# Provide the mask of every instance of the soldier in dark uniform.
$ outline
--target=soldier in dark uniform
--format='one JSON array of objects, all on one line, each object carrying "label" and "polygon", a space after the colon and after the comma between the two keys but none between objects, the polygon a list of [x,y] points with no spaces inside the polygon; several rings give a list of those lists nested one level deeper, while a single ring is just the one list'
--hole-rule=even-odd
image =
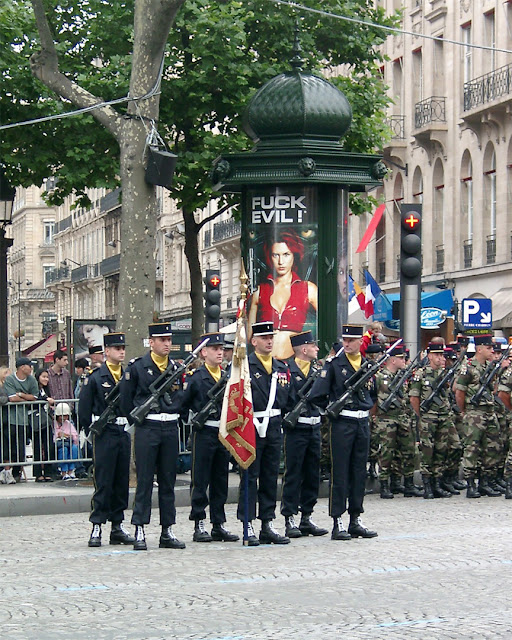
[{"label": "soldier in dark uniform", "polygon": [[[134,550],[147,550],[144,526],[150,522],[153,485],[155,470],[157,475],[160,519],[162,529],[159,544],[160,548],[184,549],[186,545],[177,539],[172,529],[176,519],[175,494],[176,469],[179,452],[179,422],[183,392],[180,378],[167,393],[155,404],[155,408],[147,416],[143,423],[135,427],[135,457],[137,477],[137,486],[132,518],[132,524],[136,526]],[[151,395],[148,386],[170,367],[171,372],[179,367],[169,356],[172,343],[172,335],[170,324],[164,323],[149,324],[150,351],[143,356],[130,362],[122,380],[121,393],[121,407],[124,414],[128,417],[134,408],[144,403]]]},{"label": "soldier in dark uniform", "polygon": [[[93,435],[93,476],[95,491],[92,500],[92,509],[89,520],[94,526],[88,543],[89,547],[101,547],[101,525],[109,521],[113,524],[110,536],[110,544],[133,544],[136,540],[123,529],[124,511],[128,508],[129,490],[129,471],[131,442],[129,434],[125,431],[126,419],[120,415],[106,426],[101,435]],[[122,377],[122,365],[125,355],[125,333],[108,333],[103,336],[106,355],[106,362],[96,369],[85,379],[80,395],[78,407],[79,420],[86,428],[97,420],[107,407],[105,399]]]},{"label": "soldier in dark uniform", "polygon": [[[193,541],[198,542],[224,541],[231,542],[239,540],[238,536],[227,530],[224,526],[226,519],[224,508],[228,493],[228,475],[230,454],[219,440],[219,429],[222,401],[222,397],[202,427],[193,427],[192,434],[191,511],[189,519],[195,522]],[[182,408],[182,416],[186,417],[190,409],[196,415],[209,400],[208,393],[226,373],[221,369],[224,341],[221,333],[211,333],[201,336],[200,343],[208,338],[208,343],[201,350],[201,355],[205,362],[184,382],[184,394]],[[211,535],[205,528],[206,510],[210,504],[210,518],[212,525]]]},{"label": "soldier in dark uniform", "polygon": [[[376,399],[374,385],[371,381],[360,393],[353,396],[350,401],[337,417],[332,420],[330,433],[332,461],[329,500],[329,511],[334,523],[331,538],[335,540],[349,540],[353,537],[374,538],[378,533],[365,528],[361,523],[360,516],[364,511],[363,506],[365,492],[366,472],[370,436],[369,429],[369,411],[373,406]],[[362,326],[344,325],[342,337],[343,353],[326,363],[319,378],[315,381],[310,396],[310,401],[322,408],[340,397],[346,389],[346,383],[361,367],[365,361],[360,352],[363,334]],[[347,507],[347,499],[350,518],[348,532],[344,526],[341,518]]]},{"label": "soldier in dark uniform", "polygon": [[[327,529],[319,527],[312,521],[311,516],[318,497],[320,478],[321,435],[320,430],[321,419],[320,412],[316,406],[308,403],[294,427],[284,427],[284,462],[285,466],[281,504],[281,514],[285,517],[286,534],[290,539],[310,535],[319,536],[328,534]],[[310,330],[290,337],[295,357],[289,360],[291,381],[298,401],[298,393],[310,375],[317,371],[313,363],[318,356],[318,348]],[[293,516],[298,514],[300,508],[302,516],[298,526]]]},{"label": "soldier in dark uniform", "polygon": [[[287,364],[272,357],[274,334],[274,322],[259,322],[252,325],[252,335],[251,342],[255,350],[248,358],[250,371],[254,417],[256,432],[256,458],[247,471],[249,488],[248,493],[249,514],[248,539],[249,546],[257,546],[261,543],[288,544],[291,539],[278,533],[273,526],[275,515],[277,487],[281,450],[281,416],[294,406],[294,395],[290,383],[290,373]],[[245,482],[242,476],[237,515],[239,520],[244,521]],[[256,505],[257,501],[259,505],[258,518],[263,522],[258,540],[255,534],[252,522],[256,517]]]}]

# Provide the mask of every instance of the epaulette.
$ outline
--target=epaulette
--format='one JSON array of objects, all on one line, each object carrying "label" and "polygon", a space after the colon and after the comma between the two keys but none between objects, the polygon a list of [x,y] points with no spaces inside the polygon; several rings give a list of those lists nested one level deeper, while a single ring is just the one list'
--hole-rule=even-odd
[{"label": "epaulette", "polygon": [[96,369],[97,368],[93,368],[89,366],[85,368],[84,371],[87,375],[88,376],[92,375]]},{"label": "epaulette", "polygon": [[128,364],[129,365],[130,365],[141,359],[142,356],[141,356],[134,358],[129,361]]}]

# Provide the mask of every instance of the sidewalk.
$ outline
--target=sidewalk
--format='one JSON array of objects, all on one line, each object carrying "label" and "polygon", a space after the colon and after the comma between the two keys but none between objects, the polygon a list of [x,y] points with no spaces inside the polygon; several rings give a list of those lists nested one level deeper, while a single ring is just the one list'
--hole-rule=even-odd
[{"label": "sidewalk", "polygon": [[[53,483],[36,483],[33,479],[13,485],[0,485],[0,517],[4,517],[89,512],[93,488],[91,480],[57,481]],[[176,507],[190,506],[190,473],[178,475],[176,485]],[[228,503],[237,503],[238,497],[239,477],[237,473],[229,473]],[[328,482],[322,482],[320,486],[319,498],[325,498],[328,494]],[[152,506],[158,508],[158,490],[155,486],[153,493]],[[135,489],[130,488],[129,510],[133,508]]]}]

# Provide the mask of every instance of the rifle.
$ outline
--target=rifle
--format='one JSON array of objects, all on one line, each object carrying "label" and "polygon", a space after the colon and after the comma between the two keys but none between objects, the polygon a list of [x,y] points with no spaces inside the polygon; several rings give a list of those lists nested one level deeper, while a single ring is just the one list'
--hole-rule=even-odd
[{"label": "rifle", "polygon": [[437,380],[428,397],[423,400],[420,404],[420,410],[425,412],[429,410],[433,402],[439,405],[441,404],[437,395],[446,385],[451,386],[455,374],[462,364],[465,356],[463,354],[445,373],[440,375]]},{"label": "rifle", "polygon": [[115,422],[118,416],[118,410],[120,402],[120,380],[110,391],[106,397],[105,396],[106,407],[97,420],[91,423],[89,427],[89,433],[86,438],[87,441],[92,444],[93,439],[93,435],[99,437],[103,432],[107,424],[110,423]]},{"label": "rifle", "polygon": [[501,365],[504,360],[509,357],[509,355],[512,344],[510,344],[502,354],[499,360],[491,361],[487,366],[484,372],[480,378],[480,385],[474,396],[470,399],[470,403],[476,406],[479,404],[483,396],[485,400],[489,401],[491,397],[489,393],[488,386],[501,369]]},{"label": "rifle", "polygon": [[[299,400],[283,419],[282,423],[284,427],[291,428],[295,427],[301,414],[307,403],[308,396],[315,381],[322,371],[322,367],[318,367],[314,371],[306,380],[304,384],[298,392]],[[326,362],[329,362],[340,355],[344,351],[344,347],[341,347],[335,355],[330,357],[326,358]]]},{"label": "rifle", "polygon": [[346,389],[342,395],[336,400],[332,402],[327,406],[326,411],[327,415],[332,419],[336,419],[339,415],[343,408],[355,393],[359,393],[368,380],[370,380],[380,367],[391,355],[394,348],[404,341],[400,338],[387,349],[378,360],[371,362],[367,360],[364,364],[368,366],[363,367],[357,371],[349,378],[345,384]]},{"label": "rifle", "polygon": [[379,408],[384,414],[390,409],[397,395],[403,397],[401,388],[404,386],[413,374],[417,363],[421,356],[421,352],[418,352],[415,358],[405,367],[397,372],[393,380],[389,386],[389,394],[379,407]]},{"label": "rifle", "polygon": [[199,429],[203,428],[210,415],[216,411],[218,407],[218,400],[223,397],[228,379],[229,379],[229,375],[226,371],[215,384],[207,393],[208,401],[202,409],[192,418],[191,423],[192,428]]},{"label": "rifle", "polygon": [[207,345],[209,338],[206,338],[188,355],[176,370],[172,370],[175,365],[174,361],[170,363],[166,370],[157,377],[149,387],[151,395],[139,406],[134,408],[130,413],[131,422],[141,425],[154,406],[158,404],[159,400],[171,387],[174,383],[183,373],[190,364],[196,359],[197,355],[203,347]]}]

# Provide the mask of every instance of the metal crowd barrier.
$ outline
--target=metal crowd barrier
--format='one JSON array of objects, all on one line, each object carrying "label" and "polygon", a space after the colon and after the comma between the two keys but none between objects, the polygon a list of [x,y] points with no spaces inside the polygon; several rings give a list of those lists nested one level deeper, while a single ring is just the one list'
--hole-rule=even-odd
[{"label": "metal crowd barrier", "polygon": [[[47,401],[9,403],[0,407],[1,416],[0,427],[0,467],[27,467],[33,465],[49,465],[54,472],[61,464],[70,464],[87,471],[92,462],[92,445],[87,441],[84,426],[80,424],[77,411],[78,399],[67,399],[56,401],[54,406],[61,402],[69,404],[72,413],[70,419],[76,430],[78,438],[76,449],[55,438],[55,418]],[[187,447],[191,428],[180,424],[180,458],[177,472],[182,473],[190,469],[190,453]],[[27,458],[27,451],[32,453],[32,458]]]}]

